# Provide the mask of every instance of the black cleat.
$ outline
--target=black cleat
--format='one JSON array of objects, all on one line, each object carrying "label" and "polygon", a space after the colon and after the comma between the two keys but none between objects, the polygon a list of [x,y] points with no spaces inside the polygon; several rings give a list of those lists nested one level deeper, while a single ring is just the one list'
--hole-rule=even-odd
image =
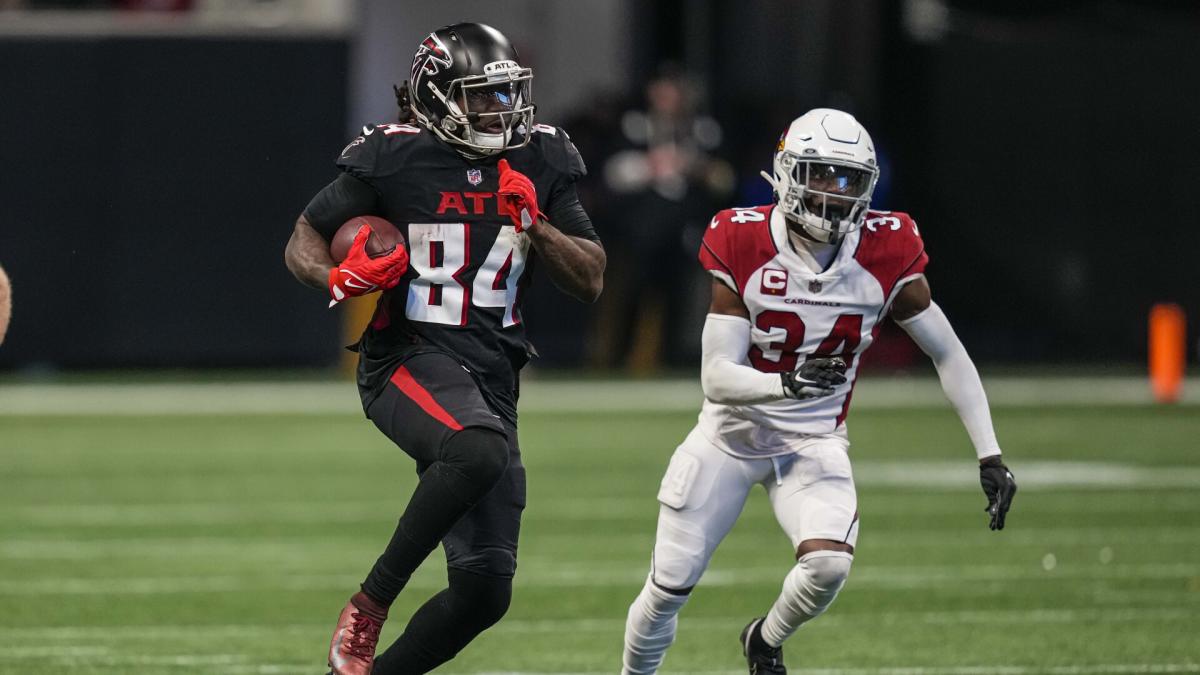
[{"label": "black cleat", "polygon": [[765,618],[755,618],[743,630],[740,637],[744,656],[746,657],[750,675],[786,675],[787,671],[782,660],[782,648],[767,645],[761,635],[761,624]]}]

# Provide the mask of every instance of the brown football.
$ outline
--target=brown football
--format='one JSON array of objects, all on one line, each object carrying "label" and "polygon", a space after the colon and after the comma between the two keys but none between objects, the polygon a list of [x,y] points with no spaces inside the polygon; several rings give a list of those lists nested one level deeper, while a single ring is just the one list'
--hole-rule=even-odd
[{"label": "brown football", "polygon": [[404,238],[400,231],[390,222],[382,218],[374,216],[358,216],[349,220],[339,227],[330,244],[330,252],[333,259],[337,262],[344,260],[358,231],[364,225],[369,226],[372,232],[366,243],[365,249],[369,257],[375,258],[391,253],[397,245],[404,245]]}]

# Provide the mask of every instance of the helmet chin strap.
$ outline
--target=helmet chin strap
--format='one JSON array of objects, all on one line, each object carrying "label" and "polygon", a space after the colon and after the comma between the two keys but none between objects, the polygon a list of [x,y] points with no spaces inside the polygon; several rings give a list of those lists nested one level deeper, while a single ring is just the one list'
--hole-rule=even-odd
[{"label": "helmet chin strap", "polygon": [[502,133],[487,133],[478,131],[471,127],[466,132],[471,142],[475,144],[472,149],[481,154],[486,155],[496,154],[505,150],[511,135],[511,131],[507,129]]},{"label": "helmet chin strap", "polygon": [[760,170],[760,174],[772,187],[777,194],[781,191],[781,186],[779,181],[772,175],[764,171]]},{"label": "helmet chin strap", "polygon": [[835,231],[815,226],[807,222],[802,221],[798,223],[804,236],[817,242],[827,244],[836,244],[840,242],[844,236],[841,231]]},{"label": "helmet chin strap", "polygon": [[794,229],[810,240],[827,244],[839,244],[849,230],[849,225],[843,218],[825,218],[826,211],[823,207],[821,216],[813,211],[808,204],[803,203],[803,197],[801,197],[795,213],[785,217],[787,221],[796,225]]}]

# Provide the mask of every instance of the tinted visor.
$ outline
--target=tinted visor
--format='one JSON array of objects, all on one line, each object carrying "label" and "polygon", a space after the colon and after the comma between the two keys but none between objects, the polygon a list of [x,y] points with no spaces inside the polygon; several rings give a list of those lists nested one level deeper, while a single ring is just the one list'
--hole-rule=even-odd
[{"label": "tinted visor", "polygon": [[464,109],[468,112],[482,113],[512,111],[515,107],[520,96],[523,82],[506,82],[498,84],[476,85],[467,85],[463,87],[464,103]]},{"label": "tinted visor", "polygon": [[822,162],[800,162],[793,169],[793,179],[796,183],[804,185],[811,191],[855,198],[862,197],[871,189],[873,176],[872,172],[859,168]]}]

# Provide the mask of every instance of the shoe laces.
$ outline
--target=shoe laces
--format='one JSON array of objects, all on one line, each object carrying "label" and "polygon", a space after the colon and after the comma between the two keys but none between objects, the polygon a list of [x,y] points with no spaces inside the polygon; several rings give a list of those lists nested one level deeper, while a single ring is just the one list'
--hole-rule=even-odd
[{"label": "shoe laces", "polygon": [[380,634],[382,623],[360,612],[354,612],[351,616],[353,622],[349,639],[344,642],[344,651],[349,655],[365,661],[373,658]]}]

